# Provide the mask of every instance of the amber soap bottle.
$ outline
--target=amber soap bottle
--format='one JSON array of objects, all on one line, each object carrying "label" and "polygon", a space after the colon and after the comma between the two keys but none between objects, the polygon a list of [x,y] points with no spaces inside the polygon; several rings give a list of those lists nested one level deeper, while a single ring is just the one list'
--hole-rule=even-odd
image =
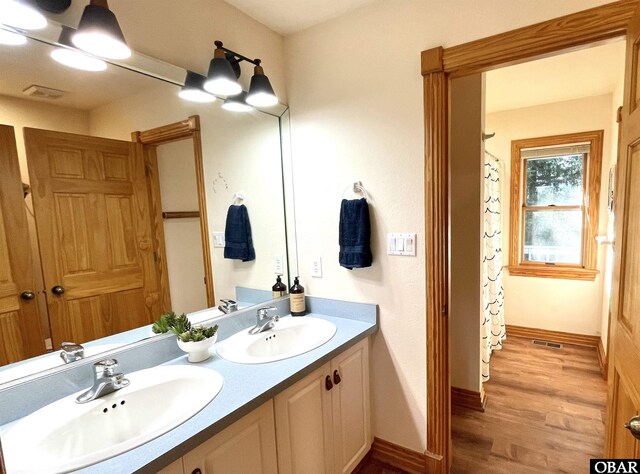
[{"label": "amber soap bottle", "polygon": [[303,316],[306,314],[305,295],[304,288],[299,282],[299,277],[294,277],[294,283],[290,289],[290,308],[292,316]]},{"label": "amber soap bottle", "polygon": [[287,290],[286,286],[281,280],[281,275],[277,275],[276,283],[273,285],[272,290],[272,298],[275,299],[279,298],[286,295],[286,290]]}]

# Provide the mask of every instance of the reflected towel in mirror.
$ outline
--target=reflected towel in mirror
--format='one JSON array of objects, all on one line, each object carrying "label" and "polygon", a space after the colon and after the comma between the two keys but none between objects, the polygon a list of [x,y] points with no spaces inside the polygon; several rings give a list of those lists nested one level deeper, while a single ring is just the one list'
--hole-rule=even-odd
[{"label": "reflected towel in mirror", "polygon": [[368,267],[372,265],[372,255],[370,247],[370,220],[368,203],[365,198],[349,200],[343,199],[341,205],[339,227],[339,243],[340,247],[339,258],[340,265],[348,269]]},{"label": "reflected towel in mirror", "polygon": [[233,259],[238,259],[246,262],[247,261],[255,260],[255,252],[252,239],[251,228],[247,207],[243,205],[231,205],[228,210],[225,228],[225,237],[224,258]]}]

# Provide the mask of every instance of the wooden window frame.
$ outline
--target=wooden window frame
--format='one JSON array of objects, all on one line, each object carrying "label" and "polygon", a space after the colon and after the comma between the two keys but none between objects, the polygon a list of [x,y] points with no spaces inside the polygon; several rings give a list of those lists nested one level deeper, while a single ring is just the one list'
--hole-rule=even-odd
[{"label": "wooden window frame", "polygon": [[[509,255],[509,275],[518,276],[586,280],[594,281],[597,274],[597,243],[595,238],[598,233],[602,163],[603,130],[592,131],[518,140],[512,141],[511,150],[510,218]],[[581,264],[560,263],[551,265],[544,262],[536,262],[524,261],[524,213],[528,208],[523,204],[525,185],[523,174],[523,160],[520,153],[523,149],[575,144],[587,142],[590,144],[589,156],[585,158],[586,164],[583,189],[587,199],[583,199],[583,203],[580,207],[583,211]],[[557,206],[553,209],[559,210],[567,206]],[[573,209],[578,206],[569,206]]]}]

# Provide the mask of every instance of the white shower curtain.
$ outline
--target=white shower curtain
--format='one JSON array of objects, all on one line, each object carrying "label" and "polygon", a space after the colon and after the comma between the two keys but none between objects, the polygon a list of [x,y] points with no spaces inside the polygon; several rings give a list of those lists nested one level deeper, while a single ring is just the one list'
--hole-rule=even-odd
[{"label": "white shower curtain", "polygon": [[499,163],[498,159],[489,153],[485,151],[484,174],[484,224],[482,278],[483,286],[483,309],[481,335],[482,377],[484,382],[489,379],[489,364],[492,350],[502,348],[502,341],[506,338],[504,318],[504,297],[502,265],[501,198],[501,187]]}]

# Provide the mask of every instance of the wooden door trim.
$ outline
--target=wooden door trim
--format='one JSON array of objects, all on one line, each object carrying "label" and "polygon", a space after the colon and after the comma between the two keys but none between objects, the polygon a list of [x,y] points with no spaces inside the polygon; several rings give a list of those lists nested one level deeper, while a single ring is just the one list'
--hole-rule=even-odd
[{"label": "wooden door trim", "polygon": [[563,51],[588,47],[593,44],[625,35],[628,22],[639,4],[638,0],[623,0],[445,49],[441,47],[421,51],[421,71],[424,89],[424,122],[425,138],[424,165],[426,285],[427,423],[427,451],[429,472],[448,473],[451,465],[450,401],[450,389],[448,325],[446,304],[449,291],[449,273],[448,184],[450,177],[448,166],[449,81],[453,77],[484,72],[488,70],[553,55]]},{"label": "wooden door trim", "polygon": [[180,140],[191,139],[193,144],[198,200],[205,281],[208,308],[215,305],[215,299],[209,235],[208,219],[204,177],[202,145],[200,119],[198,115],[193,115],[182,121],[143,131],[132,132],[132,140],[143,144],[145,149],[145,160],[149,157],[148,164],[152,175],[149,190],[155,213],[156,250],[161,261],[160,277],[163,288],[163,311],[170,311],[170,303],[167,260],[164,233],[162,226],[162,210],[154,204],[160,202],[160,192],[157,174],[157,161],[155,153],[155,146]]}]

